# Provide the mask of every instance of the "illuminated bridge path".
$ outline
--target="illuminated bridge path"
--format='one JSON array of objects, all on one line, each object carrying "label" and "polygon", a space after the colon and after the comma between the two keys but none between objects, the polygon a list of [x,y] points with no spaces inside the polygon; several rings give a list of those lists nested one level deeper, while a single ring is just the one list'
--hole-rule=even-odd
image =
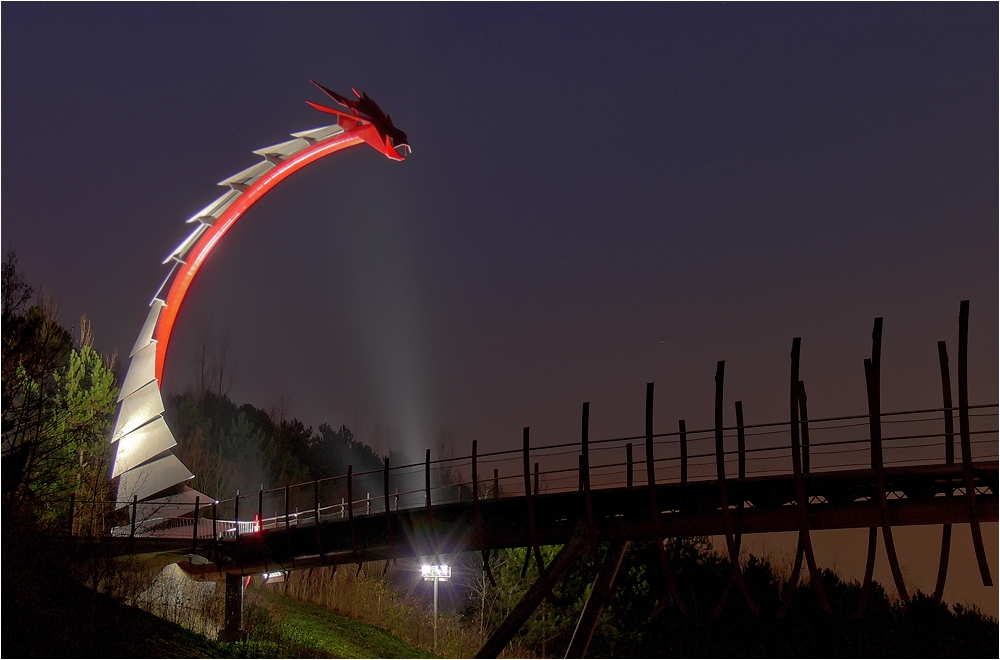
[{"label": "illuminated bridge path", "polygon": [[[713,429],[653,435],[654,483],[650,489],[644,436],[533,447],[527,442],[521,451],[491,453],[476,457],[477,484],[472,481],[472,455],[302,483],[240,496],[216,503],[206,502],[176,518],[150,518],[135,529],[135,552],[171,549],[202,555],[210,562],[184,566],[192,574],[217,578],[226,572],[250,573],[504,548],[567,543],[580,520],[600,541],[799,531],[804,527],[811,530],[883,527],[878,470],[872,468],[868,415],[798,422],[809,436],[809,446],[800,445],[801,479],[795,477],[788,422],[723,428],[725,480],[719,481]],[[966,495],[966,473],[959,446],[951,465],[946,460],[946,441],[942,409],[882,414],[885,508],[890,526],[969,523],[973,514],[980,522],[997,521],[997,405],[970,409],[970,465],[975,506]],[[797,505],[799,482],[808,501],[805,518]],[[132,533],[126,524],[113,530],[124,542]],[[587,452],[591,487],[587,488],[587,466],[579,467]],[[387,475],[390,497],[383,495]],[[728,514],[721,507],[724,489]]]}]

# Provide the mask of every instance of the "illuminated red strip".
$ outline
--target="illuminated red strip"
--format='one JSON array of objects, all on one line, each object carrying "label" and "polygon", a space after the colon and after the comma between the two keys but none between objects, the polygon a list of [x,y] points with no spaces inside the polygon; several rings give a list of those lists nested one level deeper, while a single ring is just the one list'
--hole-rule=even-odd
[{"label": "illuminated red strip", "polygon": [[207,256],[232,225],[257,201],[282,180],[303,167],[323,157],[349,147],[364,143],[378,136],[369,124],[348,130],[331,139],[316,144],[301,151],[270,170],[240,195],[202,236],[189,253],[172,282],[157,324],[154,336],[158,343],[156,353],[156,377],[162,385],[162,374],[169,341],[178,311],[192,281]]}]

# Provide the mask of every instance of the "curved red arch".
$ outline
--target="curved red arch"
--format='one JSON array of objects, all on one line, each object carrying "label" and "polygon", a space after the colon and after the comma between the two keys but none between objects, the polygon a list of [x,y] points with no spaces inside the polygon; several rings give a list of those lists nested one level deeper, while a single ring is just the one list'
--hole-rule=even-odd
[{"label": "curved red arch", "polygon": [[210,252],[229,229],[248,209],[277,184],[303,167],[337,151],[366,142],[381,141],[375,128],[370,123],[354,126],[333,137],[306,148],[278,164],[245,190],[200,238],[190,252],[172,281],[154,332],[157,343],[155,371],[155,377],[162,385],[162,374],[171,333],[180,307],[193,279]]}]

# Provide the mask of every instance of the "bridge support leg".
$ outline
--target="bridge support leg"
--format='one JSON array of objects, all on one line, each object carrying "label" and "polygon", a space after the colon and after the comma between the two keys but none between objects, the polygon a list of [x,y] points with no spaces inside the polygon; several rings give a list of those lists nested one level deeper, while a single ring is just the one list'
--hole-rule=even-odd
[{"label": "bridge support leg", "polygon": [[243,575],[226,573],[225,623],[225,628],[219,632],[218,637],[219,641],[230,642],[242,641],[246,639],[246,633],[242,627],[244,591],[244,580]]},{"label": "bridge support leg", "polygon": [[557,555],[544,573],[540,572],[540,576],[518,603],[497,630],[477,653],[476,658],[496,658],[548,594],[554,585],[567,574],[576,558],[589,544],[586,526],[582,524],[577,526],[576,533]]},{"label": "bridge support leg", "polygon": [[624,557],[629,544],[627,540],[614,542],[608,549],[598,575],[579,619],[566,654],[564,658],[583,658],[598,624],[603,608],[611,601],[613,584]]}]

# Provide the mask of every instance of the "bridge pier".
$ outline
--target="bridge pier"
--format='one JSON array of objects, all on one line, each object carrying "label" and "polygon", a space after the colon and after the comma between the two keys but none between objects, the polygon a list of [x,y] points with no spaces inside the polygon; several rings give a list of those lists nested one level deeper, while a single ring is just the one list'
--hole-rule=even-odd
[{"label": "bridge pier", "polygon": [[242,627],[244,591],[244,578],[241,574],[226,573],[225,621],[225,628],[218,632],[218,641],[231,642],[245,641],[246,633]]},{"label": "bridge pier", "polygon": [[477,654],[475,658],[497,658],[518,631],[548,594],[554,585],[565,576],[578,556],[590,544],[585,524],[581,522],[576,527],[574,535],[544,571],[539,562],[539,577]]},{"label": "bridge pier", "polygon": [[598,624],[603,609],[612,599],[614,582],[623,560],[629,544],[627,540],[613,542],[609,547],[592,589],[579,618],[566,654],[564,658],[583,658]]}]

